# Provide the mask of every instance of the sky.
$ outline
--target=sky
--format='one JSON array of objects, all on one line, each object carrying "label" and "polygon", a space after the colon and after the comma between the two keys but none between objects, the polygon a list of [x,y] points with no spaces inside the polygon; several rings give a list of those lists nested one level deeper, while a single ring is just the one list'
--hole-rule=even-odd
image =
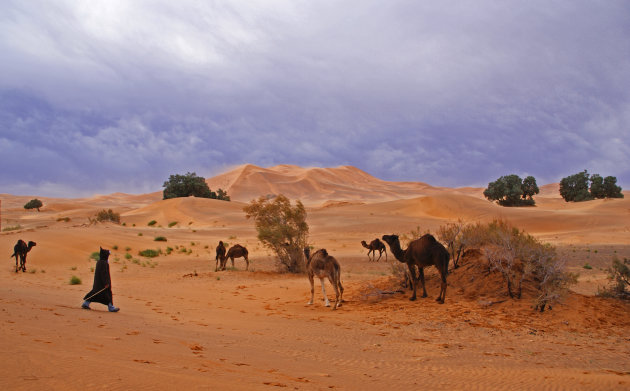
[{"label": "sky", "polygon": [[534,176],[540,186],[584,170],[616,178],[625,191],[630,189],[630,1],[569,0],[497,1],[248,0],[216,1],[129,0],[43,1],[0,0],[0,193],[54,197],[78,197],[117,192],[140,193],[160,191],[170,175],[191,172],[209,178],[245,162],[265,167],[289,163],[306,167],[355,166],[379,178],[392,181],[423,181],[435,186],[484,186],[504,175]]}]

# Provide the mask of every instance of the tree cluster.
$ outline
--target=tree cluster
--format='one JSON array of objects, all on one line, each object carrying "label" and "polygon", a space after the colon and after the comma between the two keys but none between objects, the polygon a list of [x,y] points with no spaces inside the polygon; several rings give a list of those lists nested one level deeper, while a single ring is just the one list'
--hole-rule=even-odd
[{"label": "tree cluster", "polygon": [[202,198],[206,198],[230,201],[230,197],[228,196],[227,192],[219,188],[217,192],[211,191],[204,178],[196,175],[196,173],[191,173],[189,172],[184,175],[175,174],[170,176],[168,180],[164,182],[163,199],[168,199],[172,198],[193,196]]},{"label": "tree cluster", "polygon": [[266,247],[272,250],[278,256],[278,266],[285,271],[296,273],[302,272],[305,268],[303,250],[307,245],[309,227],[306,221],[306,210],[299,199],[292,207],[290,200],[282,194],[272,199],[261,197],[257,200],[253,200],[243,209],[248,219],[253,218],[258,235],[258,240]]},{"label": "tree cluster", "polygon": [[608,176],[604,178],[598,174],[589,175],[586,169],[585,171],[563,178],[560,182],[560,193],[563,199],[567,202],[572,201],[577,202],[605,198],[623,198],[624,196],[621,192],[622,188],[616,185],[617,178],[612,176]]},{"label": "tree cluster", "polygon": [[488,183],[488,187],[483,193],[486,198],[491,201],[497,201],[498,204],[504,206],[529,206],[536,205],[533,196],[539,193],[539,189],[536,183],[536,179],[532,176],[528,176],[523,180],[517,175],[513,174],[500,177],[496,181]]}]

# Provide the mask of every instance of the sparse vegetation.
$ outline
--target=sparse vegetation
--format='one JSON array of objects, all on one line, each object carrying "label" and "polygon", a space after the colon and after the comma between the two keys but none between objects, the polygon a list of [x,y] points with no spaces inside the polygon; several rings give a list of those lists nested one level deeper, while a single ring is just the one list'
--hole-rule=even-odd
[{"label": "sparse vegetation", "polygon": [[100,258],[100,253],[98,252],[92,252],[89,257],[90,260],[98,261]]},{"label": "sparse vegetation", "polygon": [[57,222],[68,222],[72,220],[68,217],[61,217],[56,219]]},{"label": "sparse vegetation", "polygon": [[257,200],[253,200],[243,209],[248,219],[253,218],[258,235],[258,239],[263,245],[271,250],[276,254],[278,267],[285,271],[294,273],[303,272],[305,267],[303,251],[307,244],[309,228],[306,222],[306,210],[299,199],[293,207],[290,200],[282,194],[271,200],[265,197],[261,197]]},{"label": "sparse vegetation", "polygon": [[611,266],[608,270],[608,278],[610,282],[609,286],[602,289],[597,293],[601,296],[621,298],[622,299],[630,299],[630,292],[627,290],[630,285],[630,260],[626,258],[622,261],[615,256],[613,256]]},{"label": "sparse vegetation", "polygon": [[38,213],[40,210],[40,209],[43,205],[42,201],[38,199],[32,199],[24,205],[24,209],[28,210],[31,209],[37,209]]},{"label": "sparse vegetation", "polygon": [[176,221],[172,221],[174,222],[169,222],[168,225],[169,229],[170,228],[178,224],[178,222]]},{"label": "sparse vegetation", "polygon": [[166,242],[167,240],[167,238],[163,236],[158,236],[154,238],[154,241],[159,241]]},{"label": "sparse vegetation", "polygon": [[1,231],[5,232],[19,230],[23,228],[21,225],[18,224],[13,226],[8,226],[2,229],[4,230]]},{"label": "sparse vegetation", "polygon": [[89,223],[110,221],[119,224],[120,222],[120,214],[115,212],[111,209],[106,210],[104,209],[100,211],[99,211],[94,218],[95,219],[89,218],[90,222]]},{"label": "sparse vegetation", "polygon": [[150,226],[155,226],[153,225],[157,224],[157,221],[156,220],[152,220],[148,222],[147,225]]},{"label": "sparse vegetation", "polygon": [[80,278],[74,275],[70,278],[69,284],[72,285],[80,285],[82,282]]},{"label": "sparse vegetation", "polygon": [[161,250],[150,249],[147,249],[139,251],[139,255],[144,257],[151,258],[159,256],[162,253]]}]

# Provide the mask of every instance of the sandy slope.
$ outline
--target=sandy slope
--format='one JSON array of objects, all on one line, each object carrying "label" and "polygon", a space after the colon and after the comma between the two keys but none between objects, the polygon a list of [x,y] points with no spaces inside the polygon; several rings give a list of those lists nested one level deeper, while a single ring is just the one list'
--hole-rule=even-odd
[{"label": "sandy slope", "polygon": [[[5,267],[0,272],[0,334],[1,352],[0,389],[182,389],[360,389],[379,390],[391,387],[398,389],[628,389],[630,381],[629,305],[591,296],[605,280],[605,270],[613,255],[630,258],[630,199],[568,204],[558,197],[553,185],[544,186],[535,208],[502,208],[484,200],[479,189],[442,189],[419,183],[388,183],[351,167],[325,169],[282,166],[266,169],[248,165],[208,180],[212,189],[225,188],[235,201],[229,202],[193,198],[162,200],[159,192],[145,195],[116,194],[80,199],[42,199],[45,205],[39,213],[21,208],[33,196],[2,195],[2,227],[22,227],[0,234],[0,254],[5,254]],[[531,296],[518,301],[505,300],[500,281],[483,275],[473,257],[450,276],[446,304],[440,306],[433,300],[439,288],[434,270],[427,270],[429,298],[413,302],[407,301],[408,294],[378,295],[376,288],[387,289],[390,264],[369,262],[359,241],[394,233],[431,229],[460,218],[470,222],[503,218],[560,247],[572,269],[581,272],[580,283],[561,303],[543,314],[531,310]],[[306,277],[276,274],[273,257],[257,242],[253,225],[242,213],[243,203],[256,196],[282,192],[303,199],[308,208],[312,244],[327,248],[342,264],[346,303],[335,313],[320,305],[306,306],[309,294]],[[111,267],[116,304],[122,308],[118,314],[108,314],[103,306],[93,305],[93,311],[80,310],[81,297],[90,289],[94,263],[88,257],[101,246],[112,249]],[[236,260],[236,270],[214,273],[214,247],[219,240],[248,246],[253,270],[245,273],[243,260]],[[27,273],[13,273],[12,246],[18,238],[38,242],[29,255]],[[125,225],[89,223],[88,218],[104,207],[119,212]],[[173,253],[149,260],[136,255],[140,249],[173,247]],[[73,274],[81,278],[83,285],[67,284]],[[168,242],[154,242],[156,236],[165,236]],[[594,269],[581,268],[588,262]],[[316,284],[316,298],[322,297]]]}]

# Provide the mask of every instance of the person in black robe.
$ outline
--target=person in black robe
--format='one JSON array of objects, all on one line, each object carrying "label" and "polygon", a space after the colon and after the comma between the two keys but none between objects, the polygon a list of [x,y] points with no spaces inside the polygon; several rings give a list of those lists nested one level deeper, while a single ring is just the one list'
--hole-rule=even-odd
[{"label": "person in black robe", "polygon": [[82,305],[82,309],[90,309],[90,303],[95,302],[107,305],[110,312],[116,312],[120,310],[113,305],[113,299],[110,274],[108,260],[111,251],[100,248],[99,260],[97,261],[94,276],[93,289],[84,296],[84,301]]}]

